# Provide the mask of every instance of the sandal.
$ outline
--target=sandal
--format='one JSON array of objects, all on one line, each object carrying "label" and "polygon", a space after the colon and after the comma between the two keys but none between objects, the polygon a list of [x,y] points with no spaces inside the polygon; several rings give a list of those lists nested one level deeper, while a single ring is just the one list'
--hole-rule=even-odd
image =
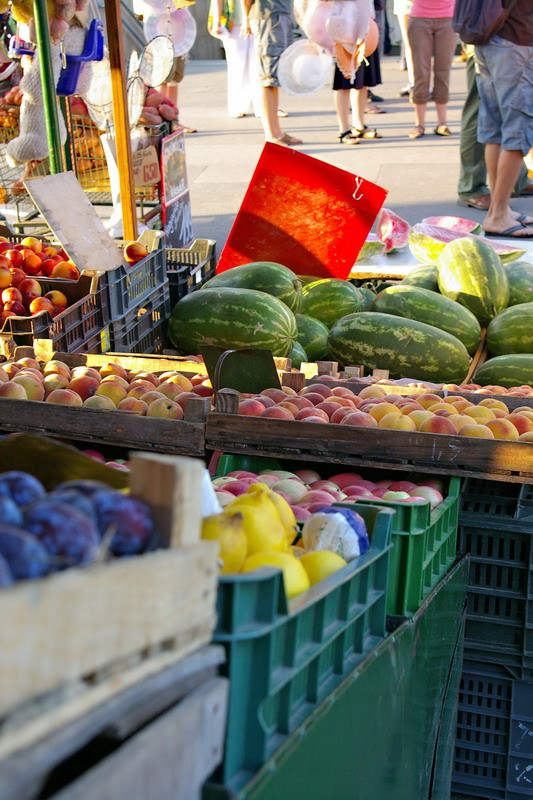
[{"label": "sandal", "polygon": [[383,114],[388,112],[377,105],[371,105],[365,108],[365,113],[372,114]]},{"label": "sandal", "polygon": [[451,131],[450,130],[447,125],[439,125],[434,130],[434,134],[441,136],[448,137],[452,135]]},{"label": "sandal", "polygon": [[377,131],[377,129],[370,129],[366,126],[361,129],[353,128],[352,131],[353,135],[360,139],[379,139],[383,138]]},{"label": "sandal", "polygon": [[417,126],[409,132],[408,137],[411,139],[416,139],[421,138],[424,136],[425,132],[425,128],[421,126]]},{"label": "sandal", "polygon": [[350,129],[349,129],[342,133],[339,133],[337,138],[340,144],[344,144],[353,145],[357,145],[360,143],[358,137],[354,135]]}]

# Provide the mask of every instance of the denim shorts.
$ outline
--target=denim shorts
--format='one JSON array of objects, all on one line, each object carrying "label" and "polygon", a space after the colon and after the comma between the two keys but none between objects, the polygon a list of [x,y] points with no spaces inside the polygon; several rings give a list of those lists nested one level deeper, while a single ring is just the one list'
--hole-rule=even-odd
[{"label": "denim shorts", "polygon": [[478,120],[478,141],[485,144],[499,144],[505,150],[521,151],[525,156],[533,146],[533,47],[520,46],[498,36],[494,36],[487,45],[475,47],[476,77],[480,100],[480,106]]},{"label": "denim shorts", "polygon": [[277,74],[277,69],[280,57],[285,50],[292,42],[292,22],[290,13],[274,13],[260,19],[257,24],[257,33],[255,39],[259,64],[259,78],[262,86],[279,86]]}]

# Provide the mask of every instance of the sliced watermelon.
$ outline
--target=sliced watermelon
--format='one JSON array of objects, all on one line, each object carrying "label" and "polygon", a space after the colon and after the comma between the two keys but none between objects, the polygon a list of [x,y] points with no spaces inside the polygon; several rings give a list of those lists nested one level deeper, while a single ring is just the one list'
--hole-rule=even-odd
[{"label": "sliced watermelon", "polygon": [[377,221],[377,234],[379,239],[385,246],[385,254],[393,253],[407,246],[409,239],[409,234],[411,229],[409,223],[388,209],[382,208]]},{"label": "sliced watermelon", "polygon": [[470,233],[474,234],[478,234],[481,232],[482,228],[481,224],[471,220],[454,216],[434,216],[422,219],[422,223],[425,224],[433,225],[466,234]]},{"label": "sliced watermelon", "polygon": [[503,262],[508,263],[516,260],[522,257],[526,251],[513,245],[509,245],[501,241],[491,240],[468,233],[468,234],[429,224],[419,223],[414,225],[409,234],[409,247],[414,256],[423,263],[430,261],[434,262],[438,259],[445,245],[460,238],[465,237],[480,239],[488,244],[500,257]]},{"label": "sliced watermelon", "polygon": [[367,261],[384,252],[385,247],[384,243],[380,240],[376,234],[369,233],[357,257],[356,262]]}]

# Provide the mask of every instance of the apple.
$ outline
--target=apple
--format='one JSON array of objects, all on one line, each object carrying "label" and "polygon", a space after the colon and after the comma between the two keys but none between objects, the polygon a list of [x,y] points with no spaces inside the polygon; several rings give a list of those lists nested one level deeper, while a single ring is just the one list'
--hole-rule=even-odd
[{"label": "apple", "polygon": [[53,290],[47,293],[43,296],[50,301],[55,309],[65,309],[68,304],[68,300],[66,296],[63,292],[57,290]]},{"label": "apple", "polygon": [[339,486],[334,482],[330,480],[322,480],[318,479],[320,480],[315,481],[310,484],[310,488],[313,490],[325,489],[327,491],[333,490],[333,492],[337,492],[339,490]]},{"label": "apple", "polygon": [[51,301],[44,297],[37,296],[30,303],[28,309],[33,316],[42,312],[47,312],[52,315],[55,309]]},{"label": "apple", "polygon": [[216,478],[212,480],[212,483],[215,488],[223,488],[227,484],[235,481],[238,479],[228,476],[221,476],[223,477]]},{"label": "apple", "polygon": [[308,504],[318,502],[322,503],[324,505],[328,505],[334,502],[336,499],[333,495],[326,491],[322,490],[309,490],[299,499],[298,504]]},{"label": "apple", "polygon": [[354,484],[355,485],[345,487],[343,490],[347,498],[366,497],[372,497],[373,493],[368,489],[360,485]]},{"label": "apple", "polygon": [[404,491],[395,491],[387,490],[382,496],[382,500],[395,501],[403,500],[410,497],[408,493]]},{"label": "apple", "polygon": [[81,451],[85,455],[92,459],[100,462],[105,463],[106,461],[105,457],[98,451],[91,449],[86,449]]},{"label": "apple", "polygon": [[291,508],[293,512],[295,518],[297,522],[304,522],[307,518],[311,516],[311,513],[308,508],[304,508],[303,506],[296,505],[292,505]]},{"label": "apple", "polygon": [[316,471],[308,469],[302,469],[300,470],[296,470],[294,474],[303,482],[310,485],[312,483],[317,480],[320,480],[320,475]]},{"label": "apple", "polygon": [[216,497],[221,507],[223,508],[235,500],[235,495],[225,491],[220,490],[215,492]]},{"label": "apple", "polygon": [[247,492],[250,484],[244,481],[240,480],[236,480],[225,485],[224,490],[233,495],[238,496]]},{"label": "apple", "polygon": [[3,251],[4,256],[9,259],[9,260],[14,267],[21,267],[23,262],[23,258],[22,253],[18,250],[14,248]]},{"label": "apple", "polygon": [[358,482],[363,480],[359,474],[351,472],[346,472],[344,473],[339,473],[332,476],[329,480],[335,484],[339,489],[344,490],[344,487],[352,485]]},{"label": "apple", "polygon": [[141,242],[136,241],[130,243],[125,247],[124,252],[124,257],[128,264],[134,264],[138,262],[149,255],[148,250],[145,245]]},{"label": "apple", "polygon": [[3,265],[0,265],[0,289],[2,290],[6,288],[11,286],[13,282],[13,276],[9,268]]},{"label": "apple", "polygon": [[410,493],[409,492],[413,489],[418,485],[410,481],[396,481],[398,482],[391,483],[388,488],[392,491],[401,491]]},{"label": "apple", "polygon": [[23,296],[20,290],[13,286],[11,286],[4,289],[3,290],[0,296],[1,301],[4,305],[9,302],[16,302],[23,303]]},{"label": "apple", "polygon": [[414,496],[425,499],[429,501],[432,509],[441,503],[444,499],[442,494],[434,488],[427,486],[417,486],[409,492],[409,496]]},{"label": "apple", "polygon": [[15,316],[27,316],[27,310],[23,304],[17,301],[11,301],[4,304],[4,311],[8,311],[12,312]]},{"label": "apple", "polygon": [[267,485],[270,489],[280,480],[279,476],[266,474],[258,476],[258,481]]},{"label": "apple", "polygon": [[290,479],[283,479],[274,484],[271,488],[278,493],[280,492],[289,497],[289,502],[291,503],[298,500],[306,494],[308,490],[306,486],[301,482]]}]

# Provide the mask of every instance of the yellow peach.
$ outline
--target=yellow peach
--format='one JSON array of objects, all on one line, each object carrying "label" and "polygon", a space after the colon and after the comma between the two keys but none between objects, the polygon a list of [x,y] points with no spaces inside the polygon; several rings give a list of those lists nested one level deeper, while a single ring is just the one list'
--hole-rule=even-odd
[{"label": "yellow peach", "polygon": [[476,424],[474,423],[463,426],[459,432],[459,435],[470,437],[474,437],[488,439],[494,439],[494,435],[492,431],[486,426],[482,424]]},{"label": "yellow peach", "polygon": [[465,409],[464,414],[469,416],[475,420],[477,420],[481,422],[493,419],[496,419],[496,416],[492,410],[487,408],[483,406],[477,405],[470,408]]},{"label": "yellow peach", "polygon": [[392,412],[383,416],[379,422],[379,427],[384,428],[407,431],[416,430],[415,422],[408,416]]},{"label": "yellow peach", "polygon": [[519,439],[519,433],[515,426],[512,423],[505,419],[494,419],[485,423],[485,426],[491,430],[495,439],[499,439],[515,441]]},{"label": "yellow peach", "polygon": [[378,422],[385,416],[391,413],[396,415],[401,416],[401,412],[394,404],[387,402],[383,402],[375,405],[369,409],[368,413]]}]

